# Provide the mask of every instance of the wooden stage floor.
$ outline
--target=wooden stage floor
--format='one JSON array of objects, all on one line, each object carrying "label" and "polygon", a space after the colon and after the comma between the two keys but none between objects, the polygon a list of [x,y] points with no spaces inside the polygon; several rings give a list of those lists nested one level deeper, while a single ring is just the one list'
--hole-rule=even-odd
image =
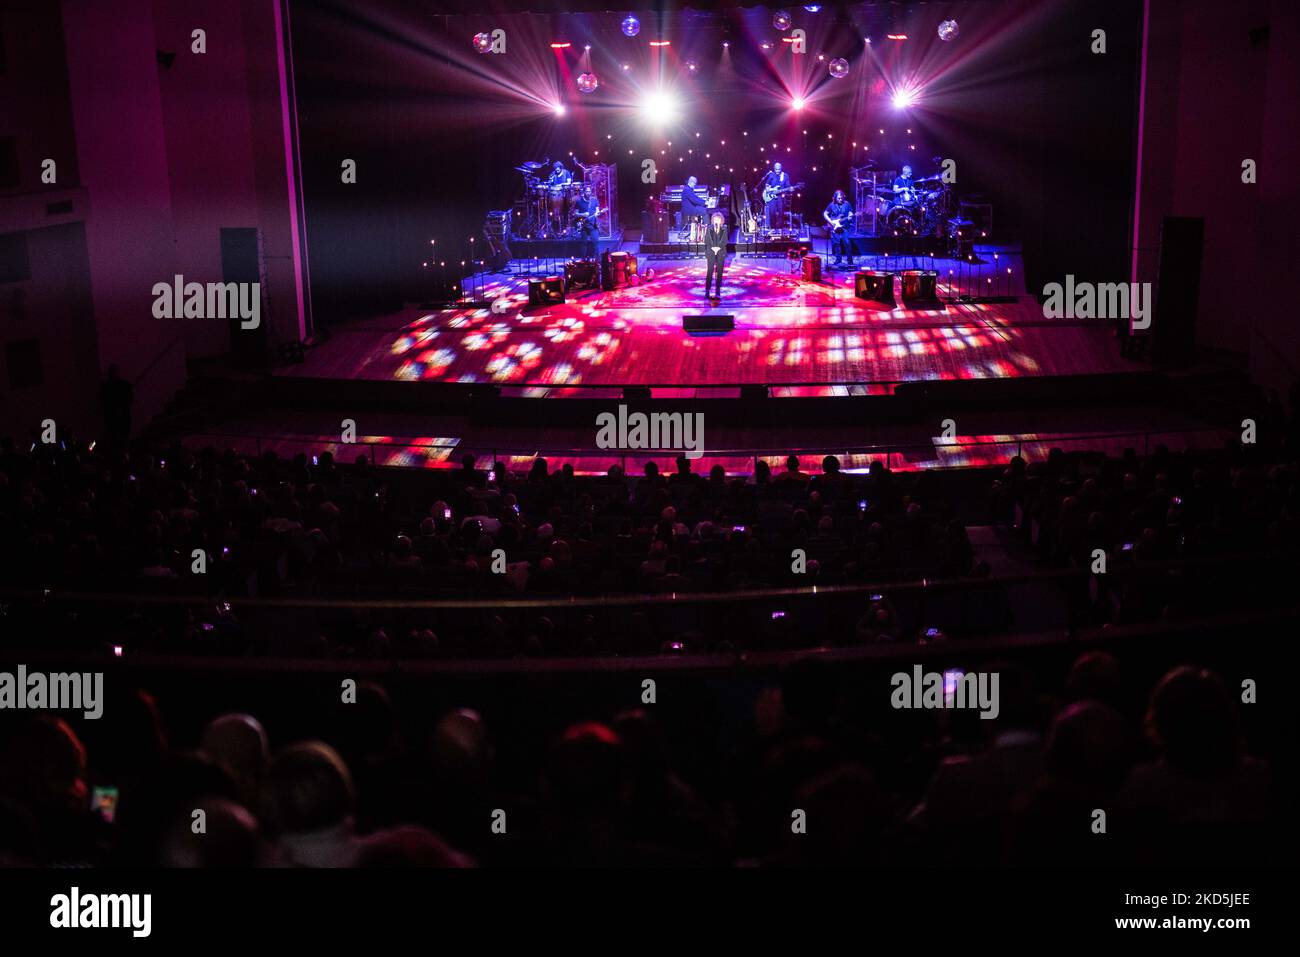
[{"label": "wooden stage floor", "polygon": [[[1021,294],[1014,303],[949,305],[942,310],[880,309],[853,297],[851,272],[834,273],[825,283],[813,283],[791,274],[784,259],[741,259],[728,265],[720,308],[710,310],[704,297],[702,260],[647,260],[640,268],[654,267],[654,279],[622,290],[581,294],[561,305],[527,311],[527,277],[496,274],[484,278],[482,289],[493,308],[415,309],[332,327],[328,339],[309,351],[304,363],[279,370],[279,376],[495,384],[545,396],[584,395],[589,387],[640,385],[672,387],[684,396],[697,389],[760,384],[776,387],[772,394],[835,394],[849,387],[875,392],[905,381],[1071,375],[1139,371],[1145,367],[1120,357],[1111,322],[1045,320],[1035,299]],[[735,331],[717,337],[693,337],[682,331],[682,314],[713,311],[735,315]]]}]

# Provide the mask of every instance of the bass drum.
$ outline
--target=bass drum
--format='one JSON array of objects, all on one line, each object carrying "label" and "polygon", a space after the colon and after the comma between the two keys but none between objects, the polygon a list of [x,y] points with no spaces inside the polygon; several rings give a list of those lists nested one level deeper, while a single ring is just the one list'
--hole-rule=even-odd
[{"label": "bass drum", "polygon": [[900,206],[896,206],[887,213],[886,224],[888,233],[899,235],[912,235],[917,229],[916,217],[914,211],[908,208]]}]

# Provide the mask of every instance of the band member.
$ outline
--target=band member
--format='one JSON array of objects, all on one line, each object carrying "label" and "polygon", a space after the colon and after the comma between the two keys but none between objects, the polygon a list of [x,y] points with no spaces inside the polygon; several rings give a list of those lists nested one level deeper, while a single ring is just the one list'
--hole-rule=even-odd
[{"label": "band member", "polygon": [[765,204],[765,215],[766,225],[768,229],[780,228],[780,221],[786,196],[785,192],[767,192],[778,190],[785,190],[789,188],[791,181],[789,174],[784,171],[781,162],[773,163],[772,169],[760,180],[760,189],[772,197]]},{"label": "band member", "polygon": [[710,219],[710,223],[705,235],[704,243],[707,266],[706,275],[706,297],[711,287],[716,289],[716,294],[711,298],[715,305],[720,299],[723,268],[727,252],[728,229],[726,228],[723,214],[715,210]]},{"label": "band member", "polygon": [[546,181],[546,185],[551,188],[568,186],[573,180],[573,176],[561,160],[556,160],[553,165],[552,170]]},{"label": "band member", "polygon": [[578,236],[583,240],[583,256],[594,260],[597,254],[598,227],[596,219],[600,212],[592,187],[588,185],[583,188],[575,207],[576,227]]},{"label": "band member", "polygon": [[847,257],[849,266],[853,267],[853,246],[848,234],[853,220],[853,206],[849,204],[843,191],[836,190],[830,203],[823,212],[823,217],[830,227],[831,246],[834,259],[832,265],[840,266],[843,257]]},{"label": "band member", "polygon": [[904,165],[899,175],[893,181],[892,185],[895,198],[895,205],[911,204],[915,198],[915,192],[912,168],[908,165]]},{"label": "band member", "polygon": [[708,214],[708,208],[705,200],[697,191],[697,180],[696,176],[689,176],[682,190],[681,209],[681,227],[687,230],[694,219],[703,222]]},{"label": "band member", "polygon": [[565,217],[566,207],[569,200],[569,187],[573,181],[573,175],[561,160],[556,160],[545,182],[549,192],[551,207],[550,227],[553,235],[560,236],[566,228]]}]

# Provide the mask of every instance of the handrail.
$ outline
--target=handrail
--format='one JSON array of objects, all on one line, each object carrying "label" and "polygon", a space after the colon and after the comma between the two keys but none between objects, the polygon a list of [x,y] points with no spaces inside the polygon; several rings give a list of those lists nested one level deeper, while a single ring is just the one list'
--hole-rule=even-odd
[{"label": "handrail", "polygon": [[[1077,580],[1092,577],[1091,571],[1079,567],[975,578],[920,579],[911,581],[821,586],[817,585],[718,592],[578,596],[563,595],[516,598],[498,596],[482,599],[343,599],[295,597],[250,597],[233,599],[242,608],[291,608],[385,610],[471,610],[498,611],[504,609],[620,607],[654,605],[727,605],[779,599],[855,595],[924,593]],[[209,594],[178,595],[166,594],[88,592],[0,586],[0,596],[8,600],[24,600],[118,604],[184,605],[212,601],[221,596]],[[1119,566],[1107,571],[1107,577],[1125,577],[1137,575],[1162,575],[1168,572],[1239,565],[1244,562],[1278,559],[1274,552],[1256,552],[1179,559]],[[1283,556],[1285,560],[1296,561],[1298,556]]]},{"label": "handrail", "polygon": [[[1223,428],[1216,426],[1185,426],[1168,428],[1056,434],[1040,438],[1035,433],[1009,435],[1003,439],[967,439],[959,437],[949,440],[937,438],[931,442],[900,442],[853,446],[845,446],[823,443],[816,446],[788,447],[767,450],[750,447],[730,449],[708,449],[704,455],[711,457],[763,457],[823,453],[832,448],[845,455],[893,454],[937,449],[956,450],[994,446],[1058,443],[1080,441],[1131,438],[1142,438],[1145,444],[1152,435],[1178,435],[1223,432]],[[604,457],[611,459],[625,458],[629,452],[637,454],[676,454],[680,449],[603,450],[585,447],[541,447],[534,444],[522,445],[503,444],[494,441],[478,446],[496,453],[543,456],[574,455]],[[191,434],[195,437],[231,438],[253,440],[260,446],[263,441],[318,443],[325,445],[342,445],[342,441],[325,435],[197,430]],[[418,441],[366,441],[367,437],[359,436],[354,444],[359,447],[444,449],[475,448],[474,443]]]},{"label": "handrail", "polygon": [[[824,661],[851,664],[905,658],[910,662],[933,660],[977,660],[1013,649],[1072,644],[1084,648],[1107,642],[1152,640],[1193,631],[1231,626],[1249,635],[1251,625],[1270,624],[1295,615],[1295,611],[1264,611],[1210,616],[1196,621],[1164,621],[1079,629],[1071,635],[1057,631],[1007,635],[923,644],[905,642],[846,647],[795,648],[765,651],[747,650],[680,655],[640,655],[590,657],[466,658],[421,659],[397,656],[336,659],[246,656],[242,657],[140,653],[111,661],[114,667],[147,670],[247,673],[285,672],[293,676],[342,673],[368,676],[433,674],[506,675],[518,673],[577,674],[590,673],[701,672],[713,670],[776,668],[813,656]],[[106,663],[103,653],[43,648],[24,649],[21,660],[93,664],[102,668]],[[12,658],[7,649],[0,648],[0,661]]]},{"label": "handrail", "polygon": [[184,336],[178,334],[166,343],[144,370],[137,376],[130,381],[133,386],[137,386],[151,374],[161,361],[167,355],[179,344],[184,346]]},{"label": "handrail", "polygon": [[1271,348],[1271,354],[1275,360],[1279,362],[1294,376],[1300,375],[1300,371],[1285,358],[1285,352],[1277,346],[1271,337],[1259,330],[1256,326],[1252,325],[1250,329],[1251,334],[1255,335],[1264,340],[1265,344]]}]

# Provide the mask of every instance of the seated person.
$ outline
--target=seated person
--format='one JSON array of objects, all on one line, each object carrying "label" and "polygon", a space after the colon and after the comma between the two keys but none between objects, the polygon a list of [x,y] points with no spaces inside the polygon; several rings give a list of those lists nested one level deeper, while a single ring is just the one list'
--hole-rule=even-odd
[{"label": "seated person", "polygon": [[687,229],[694,218],[703,221],[708,214],[707,200],[697,188],[698,181],[696,176],[690,176],[683,187],[681,205],[681,228]]}]

